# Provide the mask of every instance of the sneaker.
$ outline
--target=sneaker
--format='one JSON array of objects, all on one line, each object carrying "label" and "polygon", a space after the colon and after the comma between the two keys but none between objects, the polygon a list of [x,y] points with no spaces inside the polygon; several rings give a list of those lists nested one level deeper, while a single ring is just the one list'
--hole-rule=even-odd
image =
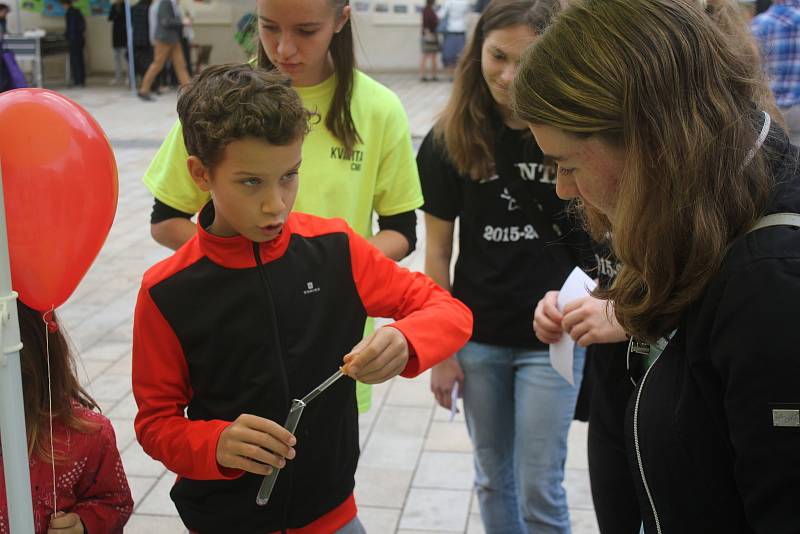
[{"label": "sneaker", "polygon": [[137,96],[142,100],[144,101],[151,102],[156,101],[150,93],[145,93],[137,92]]}]

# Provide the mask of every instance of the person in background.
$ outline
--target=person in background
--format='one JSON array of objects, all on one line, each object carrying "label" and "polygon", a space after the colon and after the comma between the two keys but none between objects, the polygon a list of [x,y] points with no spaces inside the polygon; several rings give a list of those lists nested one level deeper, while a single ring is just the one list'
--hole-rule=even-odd
[{"label": "person in background", "polygon": [[[511,111],[509,91],[521,53],[537,39],[557,6],[557,0],[494,0],[481,15],[472,39],[458,65],[453,92],[448,105],[422,143],[417,158],[423,188],[426,235],[425,273],[472,309],[475,327],[469,343],[458,353],[432,368],[431,389],[439,405],[450,409],[455,386],[463,393],[466,421],[475,453],[475,482],[482,520],[487,534],[567,534],[570,529],[569,509],[563,483],[568,434],[582,377],[584,348],[574,350],[574,387],[551,367],[546,344],[537,340],[530,326],[535,305],[548,291],[559,288],[576,266],[589,265],[590,241],[577,222],[564,214],[567,204],[555,195],[555,165],[545,159],[525,124]],[[451,279],[456,218],[459,222],[457,263]]]},{"label": "person in background", "polygon": [[111,6],[109,11],[108,20],[112,22],[112,43],[114,58],[115,76],[109,83],[113,85],[121,83],[128,84],[127,44],[127,34],[125,6],[124,0],[116,0]]},{"label": "person in background", "polygon": [[0,3],[0,39],[7,33],[7,16],[10,11],[10,9],[8,5],[4,3]]},{"label": "person in background", "polygon": [[[22,347],[20,357],[35,534],[121,534],[132,512],[134,504],[116,443],[114,430],[109,420],[100,414],[97,404],[81,386],[75,371],[75,360],[63,331],[63,326],[54,316],[46,323],[41,313],[17,300],[17,306]],[[9,533],[8,506],[2,462],[0,462],[0,532]],[[52,412],[52,443],[49,417]]]},{"label": "person in background", "polygon": [[[152,0],[141,0],[131,8],[131,19],[132,31],[134,70],[138,86],[139,78],[143,76],[153,59],[153,50],[149,35],[149,21],[148,12]],[[155,91],[156,79],[151,90]]]},{"label": "person in background", "polygon": [[783,115],[791,142],[796,145],[800,144],[800,0],[774,0],[771,6],[764,12],[753,19],[751,25],[753,35],[760,49],[765,70],[770,80],[770,84],[777,104]]},{"label": "person in background", "polygon": [[171,60],[180,84],[183,85],[189,82],[189,76],[181,43],[183,36],[184,22],[180,16],[178,5],[179,0],[161,0],[157,9],[157,18],[155,32],[154,59],[146,72],[138,93],[139,98],[145,101],[154,101],[151,92],[152,84],[156,77],[163,69],[168,58]]},{"label": "person in background", "polygon": [[[356,68],[353,33],[350,18],[351,8],[347,0],[257,0],[258,23],[257,64],[262,68],[279,70],[290,77],[306,108],[318,111],[321,121],[314,125],[303,146],[302,182],[297,198],[297,209],[314,215],[343,218],[359,233],[390,258],[400,260],[413,251],[416,243],[416,210],[423,202],[406,113],[397,95]],[[162,245],[177,249],[197,233],[197,225],[190,220],[209,200],[209,193],[199,189],[190,176],[186,164],[186,150],[180,123],[175,123],[142,179],[155,198],[151,219],[151,235]],[[371,404],[370,387],[358,384],[359,409],[366,412]],[[376,214],[379,232],[373,232],[373,221]],[[367,333],[373,330],[371,318],[366,325]]]},{"label": "person in background", "polygon": [[445,0],[438,14],[439,20],[439,32],[444,34],[442,46],[442,62],[448,77],[452,81],[453,73],[461,53],[465,46],[468,21],[467,17],[471,10],[469,0]]},{"label": "person in background", "polygon": [[194,71],[191,59],[191,48],[194,38],[193,20],[189,10],[181,8],[180,4],[178,3],[177,10],[179,16],[183,22],[183,31],[181,41],[181,48],[183,53],[187,71],[190,77],[194,75]]},{"label": "person in background", "polygon": [[[435,0],[426,0],[426,5],[422,13],[421,55],[420,64],[420,80],[424,82],[429,81],[437,81],[437,58],[440,48],[437,30],[439,20],[434,8]],[[427,66],[430,65],[431,77],[427,77]]]},{"label": "person in background", "polygon": [[72,83],[75,87],[85,87],[85,69],[84,54],[86,22],[83,15],[78,8],[74,8],[74,0],[60,0],[65,9],[65,19],[66,25],[65,36],[68,42]]}]

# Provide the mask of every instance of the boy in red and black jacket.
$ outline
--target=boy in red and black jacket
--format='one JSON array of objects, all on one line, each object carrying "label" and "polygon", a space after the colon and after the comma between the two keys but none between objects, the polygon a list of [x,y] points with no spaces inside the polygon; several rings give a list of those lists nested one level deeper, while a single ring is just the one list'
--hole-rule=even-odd
[{"label": "boy in red and black jacket", "polygon": [[[186,526],[194,532],[266,532],[325,533],[358,523],[353,492],[359,449],[355,383],[345,377],[306,407],[294,436],[276,422],[285,420],[292,400],[309,392],[344,364],[349,376],[367,383],[380,383],[400,374],[411,378],[457,351],[471,335],[472,318],[468,309],[425,276],[402,269],[350,229],[344,221],[291,212],[297,189],[302,143],[311,117],[284,77],[245,66],[209,67],[182,93],[177,104],[193,178],[200,188],[211,192],[212,200],[198,215],[198,234],[168,259],[152,267],[144,276],[134,317],[133,390],[139,409],[135,423],[137,437],[145,451],[180,476],[170,494]],[[256,496],[263,476],[275,468],[283,468],[267,506],[256,506]],[[394,317],[396,321],[361,340],[366,316]]]}]

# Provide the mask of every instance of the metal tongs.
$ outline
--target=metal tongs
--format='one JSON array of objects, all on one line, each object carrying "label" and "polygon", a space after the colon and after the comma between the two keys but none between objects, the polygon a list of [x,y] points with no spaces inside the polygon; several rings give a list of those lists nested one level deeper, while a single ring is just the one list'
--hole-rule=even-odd
[{"label": "metal tongs", "polygon": [[[293,399],[292,404],[284,426],[290,433],[294,434],[305,406],[344,375],[346,374],[340,369],[301,399]],[[279,473],[279,469],[273,468],[272,472],[264,477],[255,502],[262,507],[267,504]]]}]

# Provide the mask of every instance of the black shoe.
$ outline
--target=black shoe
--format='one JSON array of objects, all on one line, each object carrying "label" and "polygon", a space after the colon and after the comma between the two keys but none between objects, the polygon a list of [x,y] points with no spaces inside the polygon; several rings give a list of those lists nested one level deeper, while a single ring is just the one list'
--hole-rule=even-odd
[{"label": "black shoe", "polygon": [[422,82],[429,82],[430,80],[429,78],[425,77],[421,77],[420,80]]},{"label": "black shoe", "polygon": [[137,92],[137,96],[142,100],[144,101],[151,102],[156,101],[150,93],[145,93]]}]

